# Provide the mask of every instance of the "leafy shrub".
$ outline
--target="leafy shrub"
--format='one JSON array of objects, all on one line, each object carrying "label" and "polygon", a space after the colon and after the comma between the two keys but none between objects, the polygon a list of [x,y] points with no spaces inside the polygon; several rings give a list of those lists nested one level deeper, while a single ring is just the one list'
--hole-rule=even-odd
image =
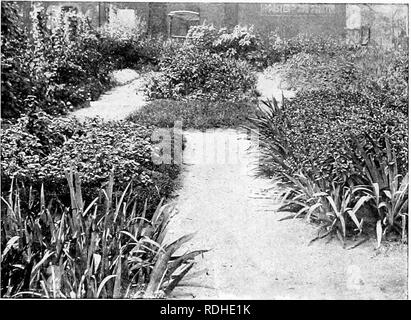
[{"label": "leafy shrub", "polygon": [[302,53],[295,55],[287,61],[285,71],[285,79],[289,86],[297,88],[301,90],[320,89],[331,89],[337,91],[346,90],[357,92],[371,101],[376,104],[383,105],[408,115],[408,54],[403,51],[385,51],[374,48],[368,48],[354,52],[340,52],[340,54],[333,57],[325,55]]},{"label": "leafy shrub", "polygon": [[180,48],[175,55],[162,61],[160,65],[161,73],[150,80],[146,92],[150,98],[163,99],[193,99],[214,101],[219,100],[225,100],[240,101],[255,93],[256,80],[255,75],[250,73],[250,69],[247,63],[223,57],[205,50],[200,50],[194,46]]},{"label": "leafy shrub", "polygon": [[259,38],[253,29],[253,27],[248,28],[248,27],[235,26],[231,32],[226,28],[222,28],[218,30],[212,25],[201,25],[197,26],[192,26],[189,30],[187,35],[186,44],[195,46],[200,49],[206,50],[227,57],[244,60],[251,60],[251,54],[259,50],[260,48],[260,42]]},{"label": "leafy shrub", "polygon": [[23,54],[27,38],[21,19],[19,19],[17,4],[8,1],[6,2],[1,2],[1,118],[11,118],[16,117],[24,110],[25,100],[30,92],[30,83],[27,62]]},{"label": "leafy shrub", "polygon": [[314,178],[321,178],[331,181],[344,181],[357,173],[357,169],[353,166],[352,151],[355,147],[355,141],[368,135],[379,141],[387,134],[398,156],[400,169],[403,173],[408,164],[408,150],[407,117],[401,113],[371,103],[362,97],[349,92],[337,92],[330,90],[312,90],[298,93],[294,99],[286,102],[283,108],[275,108],[275,104],[268,103],[268,109],[256,116],[258,120],[253,122],[258,126],[265,155],[262,169],[268,174],[273,174],[280,169],[289,173],[296,172],[300,170]]},{"label": "leafy shrub", "polygon": [[355,57],[356,63],[361,75],[357,81],[357,87],[364,92],[368,99],[372,100],[376,103],[389,107],[396,111],[408,115],[408,104],[409,100],[408,93],[409,69],[408,63],[409,59],[408,51],[402,49],[396,50],[384,50],[371,47],[357,53]]},{"label": "leafy shrub", "polygon": [[43,9],[36,9],[31,12],[31,31],[28,36],[20,27],[22,23],[17,13],[17,8],[10,9],[13,5],[6,3],[2,4],[2,16],[10,27],[2,28],[2,38],[7,39],[2,44],[2,81],[5,85],[2,90],[2,118],[14,118],[31,110],[40,109],[52,114],[63,114],[74,106],[78,106],[90,100],[94,100],[110,86],[109,72],[113,69],[113,65],[106,56],[102,55],[101,44],[98,33],[91,27],[89,22],[85,17],[69,12],[60,14],[52,26],[46,26],[46,15]]},{"label": "leafy shrub", "polygon": [[[7,196],[2,197],[2,203],[8,207],[2,214],[1,225],[2,230],[1,245],[3,249],[1,263],[1,297],[34,298],[163,298],[171,293],[194,264],[194,258],[207,250],[199,250],[174,257],[175,252],[183,244],[191,239],[194,235],[186,235],[169,244],[165,244],[166,227],[173,213],[173,208],[160,202],[153,216],[149,218],[145,209],[137,210],[135,197],[129,185],[116,196],[113,173],[109,175],[108,186],[100,191],[103,197],[94,199],[90,203],[83,201],[81,183],[77,172],[65,171],[69,188],[70,205],[66,206],[47,197],[43,188],[37,199],[31,192],[29,197],[32,201],[21,207],[23,190],[14,183]],[[31,205],[40,201],[40,205],[37,210]]]},{"label": "leafy shrub", "polygon": [[143,66],[150,65],[155,66],[159,63],[163,50],[163,45],[164,39],[160,36],[155,37],[147,35],[143,21],[141,21],[132,28],[125,28],[115,22],[111,22],[107,24],[99,30],[100,40],[101,38],[101,50],[104,55],[111,58],[110,59],[117,69],[128,68],[133,68],[138,69]]},{"label": "leafy shrub", "polygon": [[176,121],[182,121],[183,130],[187,128],[204,129],[222,127],[237,127],[247,122],[247,117],[253,115],[255,110],[254,104],[245,101],[241,102],[219,101],[214,102],[194,100],[185,101],[163,100],[156,100],[144,106],[139,110],[129,116],[129,119],[137,123],[143,123],[161,128],[172,128]]},{"label": "leafy shrub", "polygon": [[267,57],[268,63],[270,65],[277,62],[284,62],[291,58],[295,55],[300,53],[320,55],[325,55],[331,57],[338,55],[342,51],[352,50],[356,49],[348,46],[343,39],[337,38],[331,36],[307,34],[301,33],[294,37],[287,39],[283,39],[275,32],[271,32],[267,37],[263,38],[263,49]]},{"label": "leafy shrub", "polygon": [[[106,181],[113,168],[116,174],[116,184],[123,188],[127,183],[132,182],[134,190],[140,199],[148,199],[150,212],[153,208],[153,203],[170,194],[174,186],[174,180],[178,174],[180,168],[176,165],[157,166],[152,161],[152,151],[151,136],[153,129],[134,123],[125,121],[119,122],[106,122],[96,119],[90,119],[81,124],[73,119],[51,118],[43,114],[34,120],[27,117],[22,118],[17,124],[8,126],[2,134],[2,191],[7,190],[13,177],[38,191],[43,183],[46,190],[59,196],[63,194],[68,194],[64,186],[65,176],[64,169],[71,167],[79,171],[83,182],[83,194],[89,200],[95,196],[102,183]],[[43,132],[44,127],[49,128]]]}]

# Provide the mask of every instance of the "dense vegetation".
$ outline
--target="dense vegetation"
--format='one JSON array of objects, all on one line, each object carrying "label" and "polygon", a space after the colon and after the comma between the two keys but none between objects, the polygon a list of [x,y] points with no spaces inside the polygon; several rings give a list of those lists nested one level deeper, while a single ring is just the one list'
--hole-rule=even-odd
[{"label": "dense vegetation", "polygon": [[38,196],[30,193],[29,208],[21,208],[22,200],[19,187],[13,184],[7,199],[2,198],[8,212],[2,216],[2,247],[1,292],[2,297],[31,298],[35,297],[50,298],[164,298],[173,290],[193,265],[193,258],[204,251],[187,252],[177,258],[172,256],[183,244],[191,239],[192,235],[184,236],[169,244],[163,242],[166,232],[166,228],[174,209],[168,205],[159,204],[153,215],[148,216],[146,209],[136,210],[139,203],[129,183],[119,195],[114,192],[114,174],[110,174],[107,185],[93,201],[84,201],[82,195],[81,179],[76,171],[65,170],[69,191],[71,204],[67,206],[46,195],[43,188]]},{"label": "dense vegetation", "polygon": [[[148,36],[141,25],[127,32],[111,23],[99,30],[93,28],[87,19],[71,12],[61,13],[51,28],[42,9],[32,12],[30,33],[24,27],[13,2],[2,2],[2,54],[1,218],[1,296],[9,297],[95,298],[100,297],[164,297],[170,293],[193,265],[193,258],[204,251],[197,251],[175,256],[175,252],[191,235],[182,238],[168,245],[163,244],[166,227],[174,209],[163,202],[172,195],[180,169],[178,164],[158,164],[152,159],[157,152],[152,133],[158,128],[172,128],[180,120],[184,128],[202,129],[248,125],[259,134],[261,151],[260,174],[283,179],[285,193],[283,209],[321,224],[317,239],[334,234],[344,243],[348,236],[375,231],[378,243],[388,234],[400,235],[405,240],[408,221],[408,54],[402,50],[386,51],[376,48],[354,48],[336,39],[300,35],[290,39],[282,39],[273,33],[267,36],[256,33],[252,28],[217,29],[208,25],[192,27],[184,44]],[[152,101],[123,121],[107,122],[97,119],[88,119],[81,123],[73,118],[61,116],[74,108],[85,105],[110,87],[110,74],[115,68],[158,69],[148,83],[146,93]],[[257,111],[256,72],[274,64],[282,65],[288,85],[298,90],[296,97],[279,103],[273,99]]]},{"label": "dense vegetation", "polygon": [[186,236],[168,245],[164,244],[165,228],[173,212],[172,208],[164,203],[174,189],[180,168],[172,164],[154,164],[153,157],[156,153],[151,136],[156,127],[127,121],[107,122],[97,119],[90,119],[81,123],[73,118],[59,116],[74,108],[96,98],[110,86],[110,71],[126,66],[142,68],[158,63],[152,55],[158,43],[144,36],[119,39],[112,29],[94,30],[86,18],[71,12],[61,13],[52,27],[47,24],[44,10],[32,11],[32,28],[29,32],[24,28],[16,6],[11,2],[2,2],[2,69],[1,202],[1,244],[2,250],[1,273],[1,296],[6,297],[95,298],[100,297],[163,297],[169,294],[194,264],[192,260],[200,251],[176,258],[173,253],[192,236]]},{"label": "dense vegetation", "polygon": [[403,51],[386,51],[376,48],[342,48],[332,52],[325,50],[301,51],[289,58],[285,65],[285,78],[290,86],[299,89],[296,97],[279,105],[277,101],[267,101],[264,108],[253,121],[259,131],[262,147],[261,172],[272,177],[280,172],[288,189],[283,209],[297,212],[294,216],[306,216],[308,220],[313,220],[321,223],[318,238],[336,234],[344,243],[347,235],[369,232],[371,228],[375,230],[379,246],[383,237],[390,233],[399,234],[404,241],[406,236],[408,209],[408,54]]},{"label": "dense vegetation", "polygon": [[175,125],[176,121],[181,121],[183,129],[193,128],[191,129],[234,128],[241,126],[248,122],[248,117],[255,114],[255,104],[248,102],[235,102],[227,101],[223,102],[217,101],[210,101],[192,100],[186,101],[164,100],[159,99],[151,102],[128,117],[136,123],[144,123],[156,126],[162,128],[171,128]]},{"label": "dense vegetation", "polygon": [[6,21],[7,27],[2,29],[2,118],[15,118],[29,111],[40,109],[54,115],[64,113],[76,106],[96,98],[109,87],[109,72],[115,67],[104,55],[100,49],[100,41],[97,34],[90,26],[86,18],[77,17],[76,24],[72,23],[73,16],[69,13],[61,14],[53,29],[46,25],[45,13],[41,11],[33,11],[31,17],[32,29],[29,34],[22,24],[12,3],[6,1],[2,6],[2,20]]},{"label": "dense vegetation", "polygon": [[64,114],[76,107],[80,107],[97,98],[111,86],[109,74],[115,69],[127,67],[141,68],[150,65],[157,65],[163,46],[163,41],[159,39],[153,39],[140,30],[132,30],[127,33],[123,30],[110,24],[103,29],[94,29],[88,18],[72,12],[61,12],[52,24],[48,23],[47,16],[44,9],[39,8],[31,12],[31,31],[26,29],[15,5],[11,2],[3,2],[2,7],[2,44],[1,51],[2,85],[1,114],[2,118],[17,119],[20,115],[37,110],[42,110],[53,115]]},{"label": "dense vegetation", "polygon": [[148,84],[147,93],[150,98],[173,99],[192,99],[212,101],[243,100],[255,90],[256,80],[253,74],[249,73],[249,67],[246,62],[223,57],[217,54],[202,50],[196,47],[191,46],[181,48],[172,56],[161,61],[160,66],[161,73],[153,78],[151,82]]}]

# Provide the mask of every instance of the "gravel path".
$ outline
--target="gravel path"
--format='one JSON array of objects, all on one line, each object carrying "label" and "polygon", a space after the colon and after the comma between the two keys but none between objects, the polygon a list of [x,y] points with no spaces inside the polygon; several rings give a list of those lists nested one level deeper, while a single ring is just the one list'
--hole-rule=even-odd
[{"label": "gravel path", "polygon": [[[316,227],[301,220],[277,221],[286,214],[278,213],[277,189],[271,181],[253,178],[257,159],[255,145],[244,132],[226,129],[209,132],[190,131],[186,132],[187,145],[184,154],[184,170],[176,204],[178,212],[170,227],[168,236],[172,239],[187,233],[198,232],[186,249],[209,249],[192,270],[194,278],[184,280],[183,284],[191,286],[177,287],[174,293],[176,298],[220,299],[407,299],[407,246],[398,244],[386,245],[378,251],[373,250],[376,243],[372,240],[352,250],[344,250],[338,241],[318,241],[308,247],[308,243],[316,234]],[[224,153],[232,160],[224,163]],[[211,161],[215,154],[218,161]],[[191,287],[194,283],[203,287]]]},{"label": "gravel path", "polygon": [[134,111],[139,109],[147,102],[142,90],[144,86],[145,77],[133,70],[129,69],[124,69],[113,72],[113,80],[117,85],[112,89],[105,93],[96,101],[90,102],[90,107],[79,109],[73,112],[71,115],[76,117],[80,120],[83,120],[87,117],[100,117],[106,120],[120,120],[125,118]]}]

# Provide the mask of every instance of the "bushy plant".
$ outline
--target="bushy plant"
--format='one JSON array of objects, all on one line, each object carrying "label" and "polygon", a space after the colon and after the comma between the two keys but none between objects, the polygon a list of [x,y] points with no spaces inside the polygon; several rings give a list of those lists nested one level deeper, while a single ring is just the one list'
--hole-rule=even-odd
[{"label": "bushy plant", "polygon": [[345,243],[346,234],[361,233],[366,226],[375,230],[378,247],[384,234],[393,231],[405,237],[408,195],[408,84],[408,54],[400,51],[384,51],[377,48],[357,49],[353,50],[342,47],[333,53],[326,47],[312,51],[308,44],[302,43],[286,62],[286,81],[299,90],[294,99],[283,101],[281,107],[275,100],[268,101],[252,122],[258,130],[262,151],[261,172],[271,176],[280,174],[290,189],[286,196],[285,208],[296,212],[292,217],[304,215],[323,224],[316,239],[335,234]]},{"label": "bushy plant", "polygon": [[323,88],[337,91],[348,90],[361,95],[374,104],[383,105],[408,115],[408,56],[407,52],[401,50],[395,51],[387,51],[376,48],[367,48],[354,52],[346,51],[342,51],[337,55],[331,57],[323,54],[301,53],[295,55],[286,62],[285,69],[285,75],[284,79],[290,87],[298,88],[300,90],[321,89]]},{"label": "bushy plant", "polygon": [[1,78],[1,118],[15,118],[24,110],[27,103],[25,100],[29,98],[31,84],[30,82],[27,61],[24,55],[24,52],[27,40],[27,35],[25,32],[22,20],[18,14],[18,8],[16,4],[10,1],[4,2],[1,3]]},{"label": "bushy plant", "polygon": [[151,136],[153,129],[131,122],[106,122],[96,119],[87,120],[81,124],[73,119],[51,118],[43,114],[34,120],[27,117],[20,119],[18,123],[7,127],[2,134],[2,191],[6,190],[14,178],[37,191],[43,183],[47,191],[56,195],[67,194],[64,169],[71,167],[81,172],[84,196],[89,200],[95,196],[102,183],[107,180],[111,170],[115,169],[116,177],[116,184],[120,187],[124,187],[127,183],[132,182],[135,192],[140,199],[149,199],[149,210],[152,211],[154,203],[167,196],[173,191],[174,181],[180,169],[177,165],[169,165],[159,166],[154,164],[152,160],[152,147]]},{"label": "bushy plant", "polygon": [[290,173],[302,170],[314,178],[322,178],[330,180],[343,181],[355,174],[357,170],[354,165],[351,152],[355,147],[355,141],[369,135],[380,141],[384,135],[388,135],[397,154],[402,172],[406,169],[408,162],[408,140],[406,116],[391,109],[374,105],[358,95],[348,92],[335,92],[331,90],[313,90],[298,93],[294,99],[287,101],[280,111],[268,103],[269,109],[259,114],[254,122],[258,127],[265,154],[263,169],[266,173],[271,175],[280,170]]},{"label": "bushy plant", "polygon": [[113,65],[101,51],[101,43],[98,33],[91,27],[87,18],[71,12],[62,13],[48,24],[44,9],[36,7],[31,13],[31,29],[29,35],[18,29],[21,22],[16,8],[10,9],[12,5],[7,2],[2,5],[2,18],[10,24],[16,24],[8,28],[2,28],[2,55],[2,110],[2,118],[16,118],[20,115],[38,109],[43,110],[51,114],[63,114],[75,106],[79,106],[88,101],[97,99],[100,94],[110,86],[109,72],[113,69]]},{"label": "bushy plant", "polygon": [[191,128],[198,129],[205,129],[223,127],[237,127],[247,123],[247,117],[251,116],[255,113],[255,108],[254,104],[246,101],[239,102],[223,101],[211,101],[192,100],[186,101],[164,100],[156,100],[144,106],[139,110],[130,115],[128,119],[136,123],[143,123],[161,128],[170,128],[174,127],[177,121],[181,121],[183,129]]},{"label": "bushy plant", "polygon": [[190,45],[191,44],[201,49],[222,55],[222,56],[245,60],[249,60],[251,54],[260,49],[260,40],[256,33],[254,32],[253,27],[248,28],[248,27],[235,26],[232,31],[226,28],[217,29],[212,25],[200,25],[191,27],[187,35],[186,44]]},{"label": "bushy plant", "polygon": [[229,58],[225,58],[217,54],[191,46],[187,46],[179,49],[175,55],[163,60],[160,65],[161,73],[151,79],[147,87],[146,93],[151,98],[173,99],[177,100],[184,99],[191,99],[215,101],[218,100],[231,100],[233,101],[244,100],[249,96],[255,94],[256,78],[254,74],[250,72],[250,68],[246,62],[239,61]]},{"label": "bushy plant", "polygon": [[268,64],[272,64],[278,62],[284,62],[291,58],[295,55],[300,53],[311,54],[319,54],[331,57],[338,55],[341,51],[352,50],[356,48],[352,48],[345,43],[344,39],[338,38],[332,36],[308,34],[301,33],[294,37],[290,38],[281,38],[276,32],[272,32],[267,36],[262,38],[264,43],[263,48],[267,57]]},{"label": "bushy plant", "polygon": [[[38,13],[34,12],[32,38],[32,47],[28,48],[28,53],[43,57],[32,66],[30,73],[38,84],[36,86],[36,97],[44,96],[46,101],[39,101],[38,107],[52,114],[64,113],[64,107],[69,105],[78,106],[87,101],[97,99],[101,93],[109,87],[110,83],[109,72],[113,69],[112,65],[101,52],[99,36],[91,26],[87,18],[70,12],[62,14],[56,21],[56,25],[49,28],[41,25],[38,21],[38,15],[43,16],[42,12]],[[72,21],[76,22],[74,27]]]},{"label": "bushy plant", "polygon": [[104,55],[109,57],[117,69],[126,68],[133,68],[138,69],[143,66],[150,65],[155,66],[159,63],[163,50],[164,37],[160,36],[151,36],[147,34],[147,27],[145,21],[140,18],[137,19],[135,24],[130,26],[125,26],[118,22],[115,17],[111,17],[108,23],[103,26],[99,31],[101,42],[101,50]]}]

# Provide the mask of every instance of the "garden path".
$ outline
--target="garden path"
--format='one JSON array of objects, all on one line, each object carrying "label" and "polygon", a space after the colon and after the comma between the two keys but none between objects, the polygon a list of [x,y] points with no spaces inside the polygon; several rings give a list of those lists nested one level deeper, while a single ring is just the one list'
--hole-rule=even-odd
[{"label": "garden path", "polygon": [[[248,139],[246,133],[230,129],[217,129],[209,132],[189,131],[185,133],[187,144],[184,153],[184,168],[176,205],[178,213],[171,223],[168,236],[170,240],[191,232],[197,232],[195,236],[186,246],[185,250],[210,249],[203,257],[197,257],[197,263],[191,272],[194,278],[183,279],[184,287],[177,287],[174,292],[176,298],[193,297],[201,299],[406,299],[407,281],[407,247],[398,244],[386,246],[378,252],[373,249],[375,245],[372,240],[352,250],[343,249],[337,239],[328,243],[320,240],[308,247],[308,242],[315,236],[317,227],[300,220],[277,221],[288,214],[276,212],[278,208],[278,189],[272,181],[254,177],[257,159],[256,146],[252,139]],[[230,161],[222,162],[225,154]],[[191,287],[193,283],[204,287]],[[211,161],[214,156],[221,161]]]},{"label": "garden path", "polygon": [[101,96],[98,100],[90,102],[90,107],[79,109],[71,114],[81,120],[83,120],[87,117],[100,117],[106,120],[120,120],[125,118],[134,111],[142,107],[146,102],[144,94],[142,90],[144,88],[145,76],[131,69],[116,70],[112,75],[113,79],[116,86]]},{"label": "garden path", "polygon": [[261,99],[270,99],[273,97],[281,103],[283,94],[285,98],[290,98],[294,97],[296,92],[292,90],[288,90],[284,88],[281,82],[281,78],[278,72],[257,72],[257,89],[261,94]]},{"label": "garden path", "polygon": [[[191,130],[185,132],[186,144],[180,190],[175,201],[178,212],[169,227],[168,239],[172,240],[181,235],[197,231],[196,236],[182,249],[186,250],[211,249],[202,256],[197,258],[197,263],[184,280],[181,287],[177,287],[173,293],[176,298],[234,299],[405,299],[407,290],[407,248],[398,244],[385,246],[377,252],[373,250],[374,243],[370,241],[353,250],[344,250],[336,240],[331,242],[319,241],[308,247],[308,241],[315,236],[316,227],[301,220],[277,221],[285,215],[278,212],[278,189],[272,181],[254,176],[258,158],[256,142],[249,138],[245,132],[232,129],[218,129],[206,132]],[[129,71],[122,71],[114,75],[120,85],[101,97],[98,101],[92,102],[90,107],[75,111],[73,114],[81,119],[88,116],[100,116],[107,120],[122,119],[145,103],[141,90],[144,79],[137,74]],[[259,73],[258,89],[264,97],[282,99],[278,78],[268,78]],[[286,97],[292,96],[294,92],[284,91]]]},{"label": "garden path", "polygon": [[[183,157],[183,172],[181,176],[181,186],[175,203],[178,213],[169,227],[168,239],[172,240],[187,233],[196,232],[195,236],[182,250],[211,249],[201,257],[197,257],[197,263],[174,293],[174,298],[219,299],[407,299],[407,247],[403,245],[386,245],[378,251],[373,250],[375,243],[371,240],[352,250],[343,249],[336,239],[328,243],[323,239],[308,246],[308,242],[315,237],[317,227],[301,220],[277,221],[288,214],[278,212],[278,188],[273,181],[253,176],[258,162],[257,144],[245,132],[232,129],[218,129],[204,132],[190,130],[185,132],[186,146]],[[262,95],[281,98],[281,90],[272,86],[272,80],[260,76],[259,88],[265,90]]]}]

